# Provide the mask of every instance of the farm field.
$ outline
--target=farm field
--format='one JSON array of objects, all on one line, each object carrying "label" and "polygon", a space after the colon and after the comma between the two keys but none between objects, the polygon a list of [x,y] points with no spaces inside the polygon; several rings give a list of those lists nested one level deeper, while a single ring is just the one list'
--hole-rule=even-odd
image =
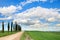
[{"label": "farm field", "polygon": [[16,33],[17,32],[12,31],[14,32],[9,31],[8,33],[8,31],[4,31],[4,33],[2,32],[0,32],[0,37],[6,36],[9,35]]},{"label": "farm field", "polygon": [[37,40],[60,40],[60,32],[47,32],[35,31],[28,31],[24,32],[24,33],[21,38],[21,40],[25,40],[26,38],[26,34],[30,36],[32,38],[30,39]]}]

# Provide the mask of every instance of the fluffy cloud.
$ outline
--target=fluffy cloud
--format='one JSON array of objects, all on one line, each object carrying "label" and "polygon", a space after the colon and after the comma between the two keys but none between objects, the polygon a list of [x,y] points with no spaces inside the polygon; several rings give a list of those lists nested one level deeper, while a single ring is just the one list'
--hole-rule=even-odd
[{"label": "fluffy cloud", "polygon": [[13,18],[10,16],[6,18],[0,18],[0,20],[9,20]]},{"label": "fluffy cloud", "polygon": [[55,18],[48,18],[49,23],[50,22],[54,22],[55,20]]},{"label": "fluffy cloud", "polygon": [[39,22],[39,20],[35,20],[25,19],[15,19],[14,22],[17,21],[17,23],[24,25],[32,25],[40,23]]},{"label": "fluffy cloud", "polygon": [[0,9],[0,13],[3,15],[7,15],[8,16],[13,14],[11,13],[15,13],[17,10],[21,10],[23,8],[20,6],[16,6],[10,5],[12,6],[5,7],[1,7]]},{"label": "fluffy cloud", "polygon": [[[14,17],[14,21],[16,21],[21,24],[26,25],[33,26],[37,27],[39,24],[39,28],[41,26],[49,26],[49,22],[52,22],[50,23],[55,22],[60,22],[60,21],[57,20],[60,20],[60,16],[59,18],[60,14],[60,12],[59,14],[60,9],[55,9],[49,8],[51,9],[45,8],[43,8],[39,6],[38,7],[34,7],[25,11],[21,13],[16,14],[16,17]],[[42,21],[41,20],[47,21],[44,23]]]},{"label": "fluffy cloud", "polygon": [[60,24],[56,24],[57,27],[60,27]]},{"label": "fluffy cloud", "polygon": [[40,2],[40,1],[44,3],[45,2],[49,1],[51,3],[55,1],[58,1],[56,0],[26,0],[26,1],[19,3],[22,4],[23,7],[24,5],[34,2]]},{"label": "fluffy cloud", "polygon": [[29,3],[36,2],[40,2],[38,1],[45,2],[48,0],[26,0],[26,1],[19,3],[23,5],[23,6]]}]

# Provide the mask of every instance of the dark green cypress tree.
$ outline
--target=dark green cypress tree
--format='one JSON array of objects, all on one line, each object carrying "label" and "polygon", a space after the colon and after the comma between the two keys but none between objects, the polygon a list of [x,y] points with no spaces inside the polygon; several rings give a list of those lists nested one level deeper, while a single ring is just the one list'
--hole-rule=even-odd
[{"label": "dark green cypress tree", "polygon": [[20,31],[21,31],[21,26],[19,25],[17,25],[17,30]]},{"label": "dark green cypress tree", "polygon": [[8,21],[8,31],[9,33],[10,26]]},{"label": "dark green cypress tree", "polygon": [[13,27],[14,31],[21,31],[21,26],[16,23],[18,22],[15,22],[15,26]]},{"label": "dark green cypress tree", "polygon": [[17,31],[17,22],[15,22],[16,27],[15,25],[15,31]]},{"label": "dark green cypress tree", "polygon": [[4,32],[4,22],[2,22],[2,32]]},{"label": "dark green cypress tree", "polygon": [[12,33],[13,22],[11,22],[11,31]]}]

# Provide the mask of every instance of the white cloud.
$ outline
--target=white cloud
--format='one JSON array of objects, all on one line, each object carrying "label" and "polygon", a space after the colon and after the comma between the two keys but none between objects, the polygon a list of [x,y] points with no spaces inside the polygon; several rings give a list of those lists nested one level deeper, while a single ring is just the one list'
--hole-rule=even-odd
[{"label": "white cloud", "polygon": [[40,2],[40,1],[44,3],[47,2],[53,3],[54,2],[58,0],[27,0],[20,3],[22,6],[23,6],[30,3],[36,2]]},{"label": "white cloud", "polygon": [[60,24],[56,24],[57,27],[60,27]]},{"label": "white cloud", "polygon": [[39,22],[39,20],[33,20],[27,19],[23,19],[17,18],[19,19],[15,19],[14,22],[17,21],[17,23],[24,25],[32,25],[40,23]]},{"label": "white cloud", "polygon": [[[40,25],[39,27],[44,25],[43,24],[45,25],[43,26],[48,26],[49,25],[48,20],[50,22],[52,23],[53,22],[57,21],[58,22],[57,18],[58,19],[60,20],[60,18],[58,16],[60,15],[58,11],[60,9],[55,9],[49,8],[51,9],[45,8],[43,8],[39,6],[38,7],[34,7],[25,11],[21,13],[16,14],[16,17],[14,17],[14,21],[16,21],[21,24],[25,25],[29,25],[32,26],[30,25],[34,26],[37,25],[35,26]],[[45,23],[43,23],[43,22],[39,20],[44,19],[46,21],[48,21]],[[48,23],[47,25],[46,23]],[[60,22],[60,21],[59,20],[59,22]]]},{"label": "white cloud", "polygon": [[55,20],[55,18],[48,18],[49,23],[50,22],[54,22]]},{"label": "white cloud", "polygon": [[22,6],[18,6],[20,5],[16,6],[17,11],[18,10],[21,10],[22,8]]},{"label": "white cloud", "polygon": [[10,16],[5,18],[0,18],[0,20],[9,20],[13,18]]},{"label": "white cloud", "polygon": [[42,1],[43,2],[47,2],[47,0],[26,0],[26,1],[19,3],[23,5],[21,6],[23,6],[29,3],[36,2]]},{"label": "white cloud", "polygon": [[4,7],[0,7],[0,13],[3,15],[7,15],[7,16],[11,15],[17,11],[17,10],[21,10],[23,8],[20,6],[16,6],[10,5],[12,6]]}]

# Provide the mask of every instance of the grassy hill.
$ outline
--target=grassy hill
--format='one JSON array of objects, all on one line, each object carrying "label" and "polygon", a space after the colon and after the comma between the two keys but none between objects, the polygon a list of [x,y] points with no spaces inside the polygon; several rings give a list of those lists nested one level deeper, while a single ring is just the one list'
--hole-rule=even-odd
[{"label": "grassy hill", "polygon": [[34,40],[60,40],[60,32],[46,32],[34,31],[27,31],[29,32],[25,32],[22,37],[21,40],[25,40],[26,36],[24,35],[27,34]]},{"label": "grassy hill", "polygon": [[8,31],[10,32],[6,31],[4,31],[4,33],[0,31],[0,37],[1,37],[9,35],[16,33],[16,32],[13,31],[13,32]]}]

